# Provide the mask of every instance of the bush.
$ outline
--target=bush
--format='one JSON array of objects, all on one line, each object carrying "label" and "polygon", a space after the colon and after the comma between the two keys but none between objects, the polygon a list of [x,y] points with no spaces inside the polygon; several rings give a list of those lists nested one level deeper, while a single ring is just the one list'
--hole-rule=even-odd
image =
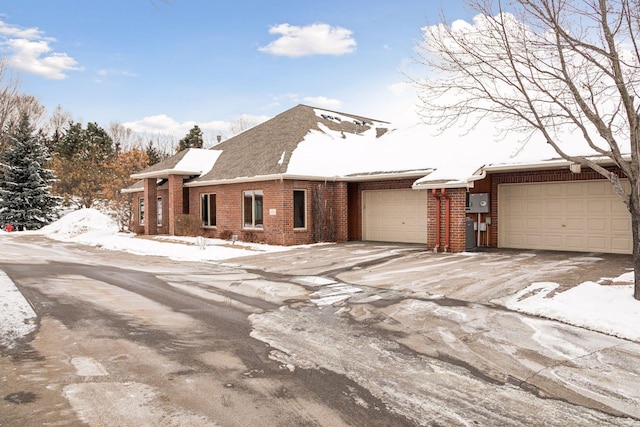
[{"label": "bush", "polygon": [[232,231],[230,230],[224,230],[219,233],[219,238],[225,240],[231,240],[233,235]]},{"label": "bush", "polygon": [[258,241],[258,237],[257,237],[256,233],[255,233],[251,231],[244,231],[242,235],[242,239],[244,242],[255,243]]},{"label": "bush", "polygon": [[196,215],[181,214],[176,216],[175,221],[175,234],[178,236],[187,236],[196,237],[201,234],[201,222],[198,216]]}]

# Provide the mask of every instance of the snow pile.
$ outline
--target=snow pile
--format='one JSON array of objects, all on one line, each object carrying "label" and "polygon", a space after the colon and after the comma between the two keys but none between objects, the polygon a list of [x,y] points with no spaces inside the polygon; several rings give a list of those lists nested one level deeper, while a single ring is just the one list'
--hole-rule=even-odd
[{"label": "snow pile", "polygon": [[0,271],[0,345],[9,348],[14,348],[16,340],[26,336],[36,330],[37,326],[37,316],[33,309],[15,286],[10,278],[2,271]]},{"label": "snow pile", "polygon": [[[505,301],[505,306],[510,309],[529,314],[557,320],[576,326],[635,341],[640,341],[640,302],[633,298],[633,285],[604,285],[593,282],[586,282],[560,293],[549,295],[560,286],[556,283],[544,282],[532,284]],[[633,283],[634,274],[630,272],[612,280],[615,283]]]},{"label": "snow pile", "polygon": [[118,225],[112,218],[94,209],[81,209],[65,215],[57,221],[42,228],[36,234],[44,234],[56,240],[73,241],[85,243],[89,243],[118,233]]},{"label": "snow pile", "polygon": [[162,256],[181,261],[211,261],[253,255],[263,252],[290,251],[293,247],[272,246],[259,244],[239,243],[232,245],[229,241],[217,239],[207,239],[192,237],[162,236],[144,236],[139,238],[130,233],[119,233],[117,224],[113,219],[95,209],[80,209],[64,216],[59,220],[37,231],[27,232],[46,236],[55,240],[77,243],[100,247],[104,249],[122,251],[139,255]]}]

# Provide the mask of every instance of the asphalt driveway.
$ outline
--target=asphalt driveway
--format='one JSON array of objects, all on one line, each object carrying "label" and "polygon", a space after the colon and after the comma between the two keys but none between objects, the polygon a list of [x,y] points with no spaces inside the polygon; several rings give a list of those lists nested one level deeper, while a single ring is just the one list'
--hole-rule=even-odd
[{"label": "asphalt driveway", "polygon": [[485,249],[474,252],[453,254],[435,253],[425,250],[423,246],[369,242],[350,242],[342,244],[332,244],[298,248],[293,251],[263,254],[228,261],[227,263],[276,275],[327,276],[344,283],[428,295],[438,295],[473,302],[483,303],[511,295],[535,282],[553,282],[559,284],[558,292],[591,280],[598,283],[601,279],[614,278],[633,269],[632,257],[627,255],[499,249]]}]

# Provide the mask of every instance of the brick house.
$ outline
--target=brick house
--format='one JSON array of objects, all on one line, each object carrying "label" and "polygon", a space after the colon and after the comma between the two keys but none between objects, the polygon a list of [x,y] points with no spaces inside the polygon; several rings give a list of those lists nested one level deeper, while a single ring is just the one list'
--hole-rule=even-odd
[{"label": "brick house", "polygon": [[[185,150],[133,176],[141,181],[124,190],[133,196],[134,216],[133,231],[146,234],[175,234],[176,219],[182,215],[197,216],[201,224],[201,234],[207,237],[229,237],[281,245],[307,244],[324,241],[344,242],[351,239],[390,240],[396,231],[405,242],[426,243],[426,192],[411,190],[414,181],[428,173],[428,169],[421,166],[427,160],[390,153],[380,141],[388,131],[388,123],[357,116],[298,105],[257,126],[218,144],[210,150],[200,149]],[[382,220],[385,211],[403,201],[411,205],[422,204],[423,209],[397,213],[392,224]],[[382,150],[379,155],[369,153],[367,165],[357,161],[369,150]]]},{"label": "brick house", "polygon": [[[134,231],[146,234],[176,234],[176,218],[189,214],[199,222],[201,235],[222,238],[230,237],[279,245],[291,245],[330,241],[365,240],[424,244],[428,250],[458,252],[478,246],[625,253],[631,253],[630,217],[623,204],[612,191],[608,182],[593,171],[581,170],[563,160],[549,160],[519,161],[515,157],[502,164],[495,150],[461,153],[458,137],[438,139],[421,131],[390,129],[389,123],[358,116],[299,105],[208,150],[185,150],[133,176],[139,182],[123,191],[131,193],[134,201]],[[467,166],[459,170],[453,166],[452,159]]]}]

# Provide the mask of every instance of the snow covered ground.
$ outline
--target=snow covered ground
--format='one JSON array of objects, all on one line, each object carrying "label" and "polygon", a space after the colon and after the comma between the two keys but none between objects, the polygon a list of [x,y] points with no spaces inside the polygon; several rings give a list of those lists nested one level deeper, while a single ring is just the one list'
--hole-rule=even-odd
[{"label": "snow covered ground", "polygon": [[[513,296],[497,302],[513,310],[553,319],[635,341],[640,341],[640,303],[632,298],[633,273],[627,273],[617,278],[603,278],[602,284],[587,282],[560,293],[553,292],[559,285],[545,282],[530,284]],[[90,245],[110,250],[123,251],[139,255],[162,256],[184,261],[216,261],[268,252],[296,250],[296,247],[283,247],[239,242],[234,244],[224,240],[181,237],[136,237],[130,234],[118,233],[117,224],[107,216],[93,209],[83,209],[68,214],[56,222],[38,231],[19,232],[15,234],[34,234],[43,235],[56,240]],[[0,271],[0,344],[10,347],[14,340],[27,335],[35,329],[35,313],[12,282],[4,273]],[[314,295],[321,298],[327,295]]]}]

